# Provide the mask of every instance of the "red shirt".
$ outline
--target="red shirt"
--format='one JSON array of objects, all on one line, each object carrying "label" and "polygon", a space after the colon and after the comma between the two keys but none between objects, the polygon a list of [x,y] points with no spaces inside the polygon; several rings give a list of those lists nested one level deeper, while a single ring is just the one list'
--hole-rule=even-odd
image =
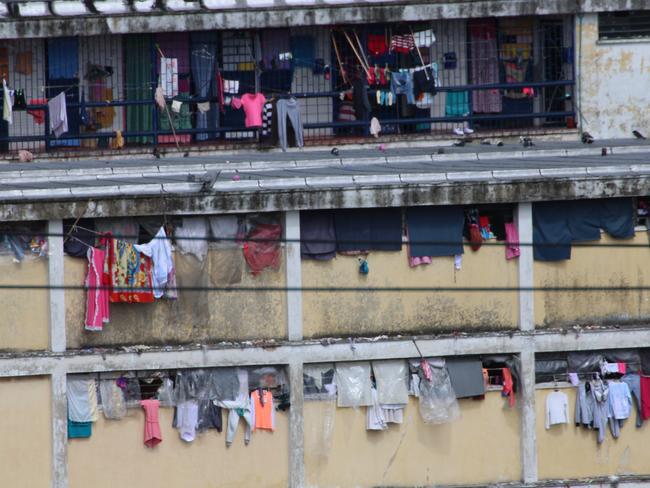
[{"label": "red shirt", "polygon": [[245,125],[247,128],[256,127],[262,127],[262,115],[263,107],[266,101],[265,96],[261,93],[252,94],[248,93],[241,96],[241,103],[245,112]]}]

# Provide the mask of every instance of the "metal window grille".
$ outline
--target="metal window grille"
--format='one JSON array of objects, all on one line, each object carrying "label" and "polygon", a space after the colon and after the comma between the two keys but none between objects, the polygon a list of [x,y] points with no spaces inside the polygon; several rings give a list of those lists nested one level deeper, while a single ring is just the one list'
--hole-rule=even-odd
[{"label": "metal window grille", "polygon": [[603,12],[598,14],[599,39],[632,39],[637,38],[650,37],[650,11],[641,10],[637,11],[627,11]]}]

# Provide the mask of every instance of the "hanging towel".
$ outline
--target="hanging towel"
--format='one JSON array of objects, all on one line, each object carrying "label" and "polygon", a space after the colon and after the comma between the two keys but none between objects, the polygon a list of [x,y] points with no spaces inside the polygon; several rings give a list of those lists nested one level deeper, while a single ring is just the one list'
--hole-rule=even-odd
[{"label": "hanging towel", "polygon": [[109,290],[104,287],[103,278],[103,272],[106,255],[106,251],[92,247],[87,248],[88,270],[86,279],[87,297],[85,325],[85,330],[99,331],[103,330],[103,325],[109,323],[110,318],[109,309]]},{"label": "hanging towel", "polygon": [[[94,380],[85,378],[68,378],[67,383],[67,392],[68,414],[69,419],[76,422],[89,422],[93,421],[93,405],[91,404],[90,389],[95,384]],[[96,404],[94,408],[96,411]]]},{"label": "hanging towel", "polygon": [[178,58],[169,58],[161,57],[160,62],[160,83],[164,96],[169,97],[173,97],[178,95],[179,88],[178,67]]},{"label": "hanging towel", "polygon": [[303,259],[326,260],[334,259],[336,253],[336,237],[334,219],[334,213],[329,211],[306,211],[300,212],[301,256]]},{"label": "hanging towel", "polygon": [[8,88],[5,80],[3,78],[3,120],[7,122],[10,126],[13,122],[13,117],[12,113],[13,109],[13,102],[11,92]]},{"label": "hanging towel", "polygon": [[609,198],[605,199],[601,199],[601,227],[614,238],[624,239],[634,237],[635,233],[634,228],[634,203],[632,198]]},{"label": "hanging towel", "polygon": [[50,117],[50,129],[58,139],[63,133],[68,132],[68,123],[67,114],[66,97],[65,92],[61,92],[52,99],[48,101],[48,106]]},{"label": "hanging towel", "polygon": [[410,255],[414,257],[437,256],[451,256],[460,255],[464,253],[462,240],[463,236],[464,214],[462,207],[456,206],[428,206],[426,207],[411,207],[407,209],[406,214],[407,225],[410,244]]},{"label": "hanging towel", "polygon": [[518,230],[514,222],[504,223],[505,227],[506,243],[505,249],[506,259],[509,260],[519,257],[520,255],[519,239]]},{"label": "hanging towel", "polygon": [[533,243],[534,259],[541,261],[557,261],[570,259],[571,255],[571,247],[572,235],[569,227],[568,218],[565,205],[561,202],[535,202],[532,207],[533,227]]},{"label": "hanging towel", "polygon": [[335,227],[338,252],[347,251],[374,250],[381,251],[400,251],[402,246],[402,216],[400,208],[376,208],[374,209],[354,209],[336,210],[335,215]]},{"label": "hanging towel", "polygon": [[568,223],[573,242],[595,241],[600,240],[601,236],[600,225],[601,227],[601,215],[602,209],[599,200],[578,200],[574,201],[561,202],[565,207],[565,211],[568,216]]},{"label": "hanging towel", "polygon": [[67,430],[69,439],[80,438],[90,438],[92,434],[92,422],[77,422],[73,421],[68,418]]},{"label": "hanging towel", "polygon": [[116,239],[108,238],[109,255],[107,262],[105,281],[109,282],[111,287],[110,296],[110,302],[116,302],[145,303],[154,301],[154,295],[152,289],[152,282],[151,259],[139,251],[131,244]]}]

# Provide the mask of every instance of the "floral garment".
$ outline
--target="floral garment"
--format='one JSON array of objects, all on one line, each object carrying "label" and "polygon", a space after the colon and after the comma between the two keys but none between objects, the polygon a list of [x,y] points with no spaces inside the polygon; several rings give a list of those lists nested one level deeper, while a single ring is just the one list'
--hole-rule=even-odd
[{"label": "floral garment", "polygon": [[150,258],[137,251],[131,243],[109,238],[107,258],[105,268],[105,276],[111,288],[110,295],[110,302],[146,303],[154,301],[152,282],[152,264]]}]

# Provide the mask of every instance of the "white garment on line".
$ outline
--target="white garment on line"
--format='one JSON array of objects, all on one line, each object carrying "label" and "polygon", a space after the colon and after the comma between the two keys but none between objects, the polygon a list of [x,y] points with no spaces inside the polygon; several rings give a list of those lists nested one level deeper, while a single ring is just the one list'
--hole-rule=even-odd
[{"label": "white garment on line", "polygon": [[92,422],[96,409],[96,395],[94,409],[91,403],[90,393],[91,383],[94,388],[94,380],[90,380],[85,378],[79,379],[68,378],[67,383],[67,393],[68,417],[71,421],[78,422]]},{"label": "white garment on line", "polygon": [[180,433],[180,438],[186,442],[192,442],[196,436],[196,429],[198,422],[198,402],[194,400],[183,402],[178,405],[176,411],[176,425]]},{"label": "white garment on line", "polygon": [[48,101],[48,106],[50,118],[50,129],[58,139],[63,133],[68,131],[67,109],[65,92],[61,92],[52,99]]},{"label": "white garment on line", "polygon": [[152,259],[153,268],[152,273],[154,298],[160,298],[163,296],[165,288],[168,284],[174,273],[174,267],[171,244],[165,233],[164,227],[161,227],[155,236],[153,240],[145,244],[134,245],[134,248]]},{"label": "white garment on line", "polygon": [[167,58],[161,57],[160,76],[161,86],[165,97],[173,97],[178,95],[178,62],[177,58]]},{"label": "white garment on line", "polygon": [[545,426],[548,430],[552,425],[559,424],[564,424],[568,423],[568,398],[565,393],[558,391],[554,391],[547,396],[546,401],[546,407]]},{"label": "white garment on line", "polygon": [[180,113],[182,106],[182,101],[177,100],[173,100],[171,106],[172,111],[176,113]]},{"label": "white garment on line", "polygon": [[205,113],[209,111],[210,109],[210,102],[199,102],[201,103],[197,103],[197,108],[200,113]]},{"label": "white garment on line", "polygon": [[[204,217],[182,217],[182,226],[175,228],[175,236],[178,247],[183,254],[192,253],[201,261],[206,257],[208,249],[208,239],[209,235],[208,226],[208,220]],[[193,238],[191,239],[182,239],[184,238]]]},{"label": "white garment on line", "polygon": [[8,89],[7,85],[5,80],[3,78],[3,118],[10,126],[13,122],[13,113],[12,115],[13,107],[13,91]]}]

